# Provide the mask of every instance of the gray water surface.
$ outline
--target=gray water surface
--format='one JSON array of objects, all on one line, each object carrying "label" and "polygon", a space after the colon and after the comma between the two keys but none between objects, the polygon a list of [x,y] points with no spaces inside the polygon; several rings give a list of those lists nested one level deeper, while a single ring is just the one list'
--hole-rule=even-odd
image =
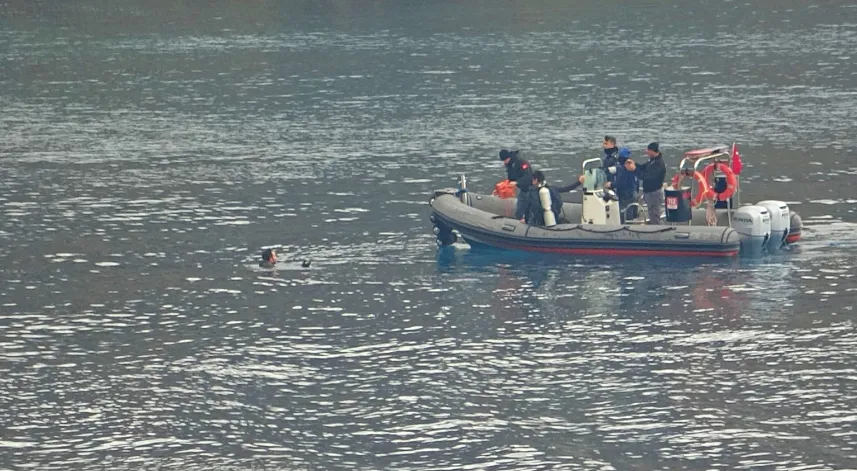
[{"label": "gray water surface", "polygon": [[[617,469],[844,469],[857,464],[857,367],[855,157],[857,5],[844,2],[570,2],[145,2],[0,2],[0,469]],[[430,193],[466,172],[471,190],[487,191],[504,176],[496,151],[518,147],[556,183],[575,179],[583,159],[598,156],[601,137],[614,133],[639,158],[648,141],[659,140],[672,170],[687,149],[737,141],[744,157],[742,202],[782,199],[804,219],[803,239],[789,250],[762,260],[725,262],[545,257],[470,250],[464,243],[438,251],[428,221]],[[284,260],[273,272],[255,266],[262,247],[276,246]]]}]

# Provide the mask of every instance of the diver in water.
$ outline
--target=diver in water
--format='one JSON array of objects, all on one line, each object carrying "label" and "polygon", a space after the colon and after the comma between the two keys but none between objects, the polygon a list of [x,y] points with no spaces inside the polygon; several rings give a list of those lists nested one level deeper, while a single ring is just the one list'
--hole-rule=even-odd
[{"label": "diver in water", "polygon": [[[277,254],[273,249],[269,248],[263,251],[261,255],[261,259],[259,262],[259,266],[265,268],[272,268],[276,265],[277,261]],[[300,263],[302,268],[311,268],[312,260],[304,260]]]},{"label": "diver in water", "polygon": [[277,259],[276,253],[273,249],[269,248],[263,251],[261,255],[262,259],[259,263],[259,266],[265,268],[272,268],[276,265]]}]

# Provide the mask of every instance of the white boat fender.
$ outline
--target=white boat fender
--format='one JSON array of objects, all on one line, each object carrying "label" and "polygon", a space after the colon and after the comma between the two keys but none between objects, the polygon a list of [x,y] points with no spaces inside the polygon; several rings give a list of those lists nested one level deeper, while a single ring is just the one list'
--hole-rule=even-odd
[{"label": "white boat fender", "polygon": [[543,210],[545,225],[547,227],[556,226],[556,221],[555,216],[552,210],[552,205],[550,192],[548,187],[542,186],[539,190],[539,199]]}]

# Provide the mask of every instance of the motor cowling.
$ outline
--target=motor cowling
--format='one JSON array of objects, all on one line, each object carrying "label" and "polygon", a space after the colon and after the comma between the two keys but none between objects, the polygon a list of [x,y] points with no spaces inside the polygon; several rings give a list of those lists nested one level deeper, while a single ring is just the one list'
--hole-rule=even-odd
[{"label": "motor cowling", "polygon": [[771,218],[771,236],[767,245],[768,252],[773,253],[777,252],[786,242],[790,229],[791,217],[788,205],[784,201],[770,200],[758,202],[757,205],[766,208],[770,214]]},{"label": "motor cowling", "polygon": [[732,216],[732,226],[741,235],[741,249],[742,255],[749,256],[758,256],[762,254],[771,236],[771,216],[769,211],[763,206],[751,205],[746,205],[736,210]]}]

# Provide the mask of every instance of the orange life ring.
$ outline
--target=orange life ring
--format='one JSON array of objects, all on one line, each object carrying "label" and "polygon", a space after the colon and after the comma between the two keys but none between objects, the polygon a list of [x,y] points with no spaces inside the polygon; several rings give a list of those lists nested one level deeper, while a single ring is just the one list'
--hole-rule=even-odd
[{"label": "orange life ring", "polygon": [[727,188],[721,193],[717,194],[716,198],[720,201],[726,201],[733,196],[737,188],[737,179],[735,174],[731,168],[724,162],[716,162],[708,165],[702,172],[706,182],[710,180],[714,172],[715,168],[725,175],[727,184]]},{"label": "orange life ring", "polygon": [[512,184],[512,182],[508,180],[502,180],[496,184],[492,195],[497,196],[504,199],[510,198],[514,198],[516,195],[516,186]]},{"label": "orange life ring", "polygon": [[[697,184],[697,190],[696,195],[691,202],[692,209],[701,205],[703,201],[714,197],[714,191],[710,188],[704,175],[697,171],[692,175]],[[680,172],[675,175],[672,180],[672,187],[679,190],[679,184],[684,175]]]}]

